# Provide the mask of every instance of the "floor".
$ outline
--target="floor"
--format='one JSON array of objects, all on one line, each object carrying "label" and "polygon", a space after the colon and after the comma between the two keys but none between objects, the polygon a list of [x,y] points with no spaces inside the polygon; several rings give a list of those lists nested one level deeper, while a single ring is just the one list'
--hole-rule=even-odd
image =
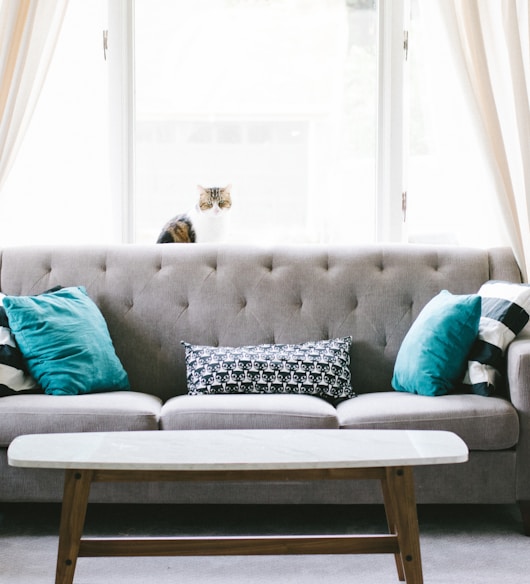
[{"label": "floor", "polygon": [[[287,556],[188,558],[79,558],[74,584],[175,584],[251,584],[350,584],[384,584],[398,582],[392,557],[383,554],[374,556]],[[383,506],[227,506],[91,505],[89,509],[85,531],[86,535],[157,535],[233,535],[281,533],[380,533],[386,530]],[[425,584],[518,584],[527,581],[530,570],[530,539],[522,534],[522,525],[517,506],[512,505],[442,506],[420,505],[418,509],[424,578]],[[60,510],[60,505],[40,505],[2,504],[0,508],[0,582],[8,584],[52,584],[55,567]]]}]

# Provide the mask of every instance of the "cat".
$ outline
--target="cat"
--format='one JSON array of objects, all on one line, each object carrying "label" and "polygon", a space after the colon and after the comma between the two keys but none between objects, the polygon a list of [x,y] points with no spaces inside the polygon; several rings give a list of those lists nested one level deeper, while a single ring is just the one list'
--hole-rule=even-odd
[{"label": "cat", "polygon": [[219,242],[226,238],[227,222],[227,217],[232,205],[231,192],[231,185],[221,188],[216,187],[206,188],[198,185],[199,193],[199,201],[190,211],[177,215],[165,224],[158,238],[156,243],[172,243]]}]

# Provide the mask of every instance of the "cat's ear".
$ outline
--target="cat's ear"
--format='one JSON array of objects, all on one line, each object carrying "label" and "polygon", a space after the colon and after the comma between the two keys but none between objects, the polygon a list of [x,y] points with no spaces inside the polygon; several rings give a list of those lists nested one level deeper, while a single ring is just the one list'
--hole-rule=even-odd
[{"label": "cat's ear", "polygon": [[206,189],[200,185],[197,185],[197,187],[200,193],[206,193]]},{"label": "cat's ear", "polygon": [[233,185],[229,184],[227,186],[222,189],[225,193],[226,192],[230,193],[232,186]]}]

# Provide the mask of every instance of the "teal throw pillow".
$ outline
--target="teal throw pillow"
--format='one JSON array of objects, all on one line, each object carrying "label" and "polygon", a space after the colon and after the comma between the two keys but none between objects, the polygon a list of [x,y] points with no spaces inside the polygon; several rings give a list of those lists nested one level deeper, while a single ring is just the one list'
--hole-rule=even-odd
[{"label": "teal throw pillow", "polygon": [[33,376],[47,394],[60,395],[69,395],[118,390],[126,390],[130,388],[127,374],[115,352],[104,317],[83,287],[70,287],[36,296],[6,296],[3,301],[10,328]]},{"label": "teal throw pillow", "polygon": [[412,325],[404,339],[397,356],[391,385],[398,391],[431,396],[443,395],[452,391],[461,380],[467,366],[468,354],[477,336],[481,312],[481,299],[479,295],[454,295],[444,289],[426,305]]}]

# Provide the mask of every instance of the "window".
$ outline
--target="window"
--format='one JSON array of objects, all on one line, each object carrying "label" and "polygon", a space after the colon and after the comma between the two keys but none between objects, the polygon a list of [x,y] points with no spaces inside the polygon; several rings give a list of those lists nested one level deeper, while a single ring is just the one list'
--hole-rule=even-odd
[{"label": "window", "polygon": [[231,239],[244,242],[309,242],[374,240],[375,229],[375,164],[377,97],[377,7],[375,2],[334,0],[204,0],[200,2],[175,2],[171,0],[135,0],[135,41],[136,133],[135,150],[136,168],[134,241],[153,243],[166,220],[196,204],[197,186],[232,186]]},{"label": "window", "polygon": [[[101,0],[97,2],[70,2],[52,65],[26,138],[2,192],[2,244],[51,243],[154,242],[164,222],[195,204],[197,187],[233,185],[232,241],[247,243],[317,242],[434,241],[486,245],[499,244],[494,206],[487,204],[494,184],[470,122],[474,115],[462,93],[464,84],[455,51],[458,39],[447,35],[442,7],[449,4],[439,0],[200,0],[187,3],[170,0]],[[405,58],[404,27],[409,26],[408,62]],[[108,28],[108,50],[104,59],[102,31]],[[481,208],[481,222],[476,221],[476,208]],[[406,193],[406,209],[402,209],[402,192]]]},{"label": "window", "polygon": [[1,222],[0,241],[2,245],[17,244],[97,243],[103,241],[116,241],[112,200],[110,194],[108,154],[108,104],[107,69],[102,52],[103,4],[96,2],[70,2],[46,81],[19,153],[0,195],[1,201]]},{"label": "window", "polygon": [[480,137],[474,128],[481,125],[476,119],[478,114],[469,106],[475,102],[468,94],[467,75],[458,49],[460,41],[452,26],[444,26],[444,22],[451,17],[447,3],[412,0],[409,23],[408,98],[405,105],[408,120],[407,195],[406,239],[412,242],[442,243],[486,246],[501,245],[503,241],[498,221],[499,211],[496,205],[495,184],[490,165],[483,151]]}]

